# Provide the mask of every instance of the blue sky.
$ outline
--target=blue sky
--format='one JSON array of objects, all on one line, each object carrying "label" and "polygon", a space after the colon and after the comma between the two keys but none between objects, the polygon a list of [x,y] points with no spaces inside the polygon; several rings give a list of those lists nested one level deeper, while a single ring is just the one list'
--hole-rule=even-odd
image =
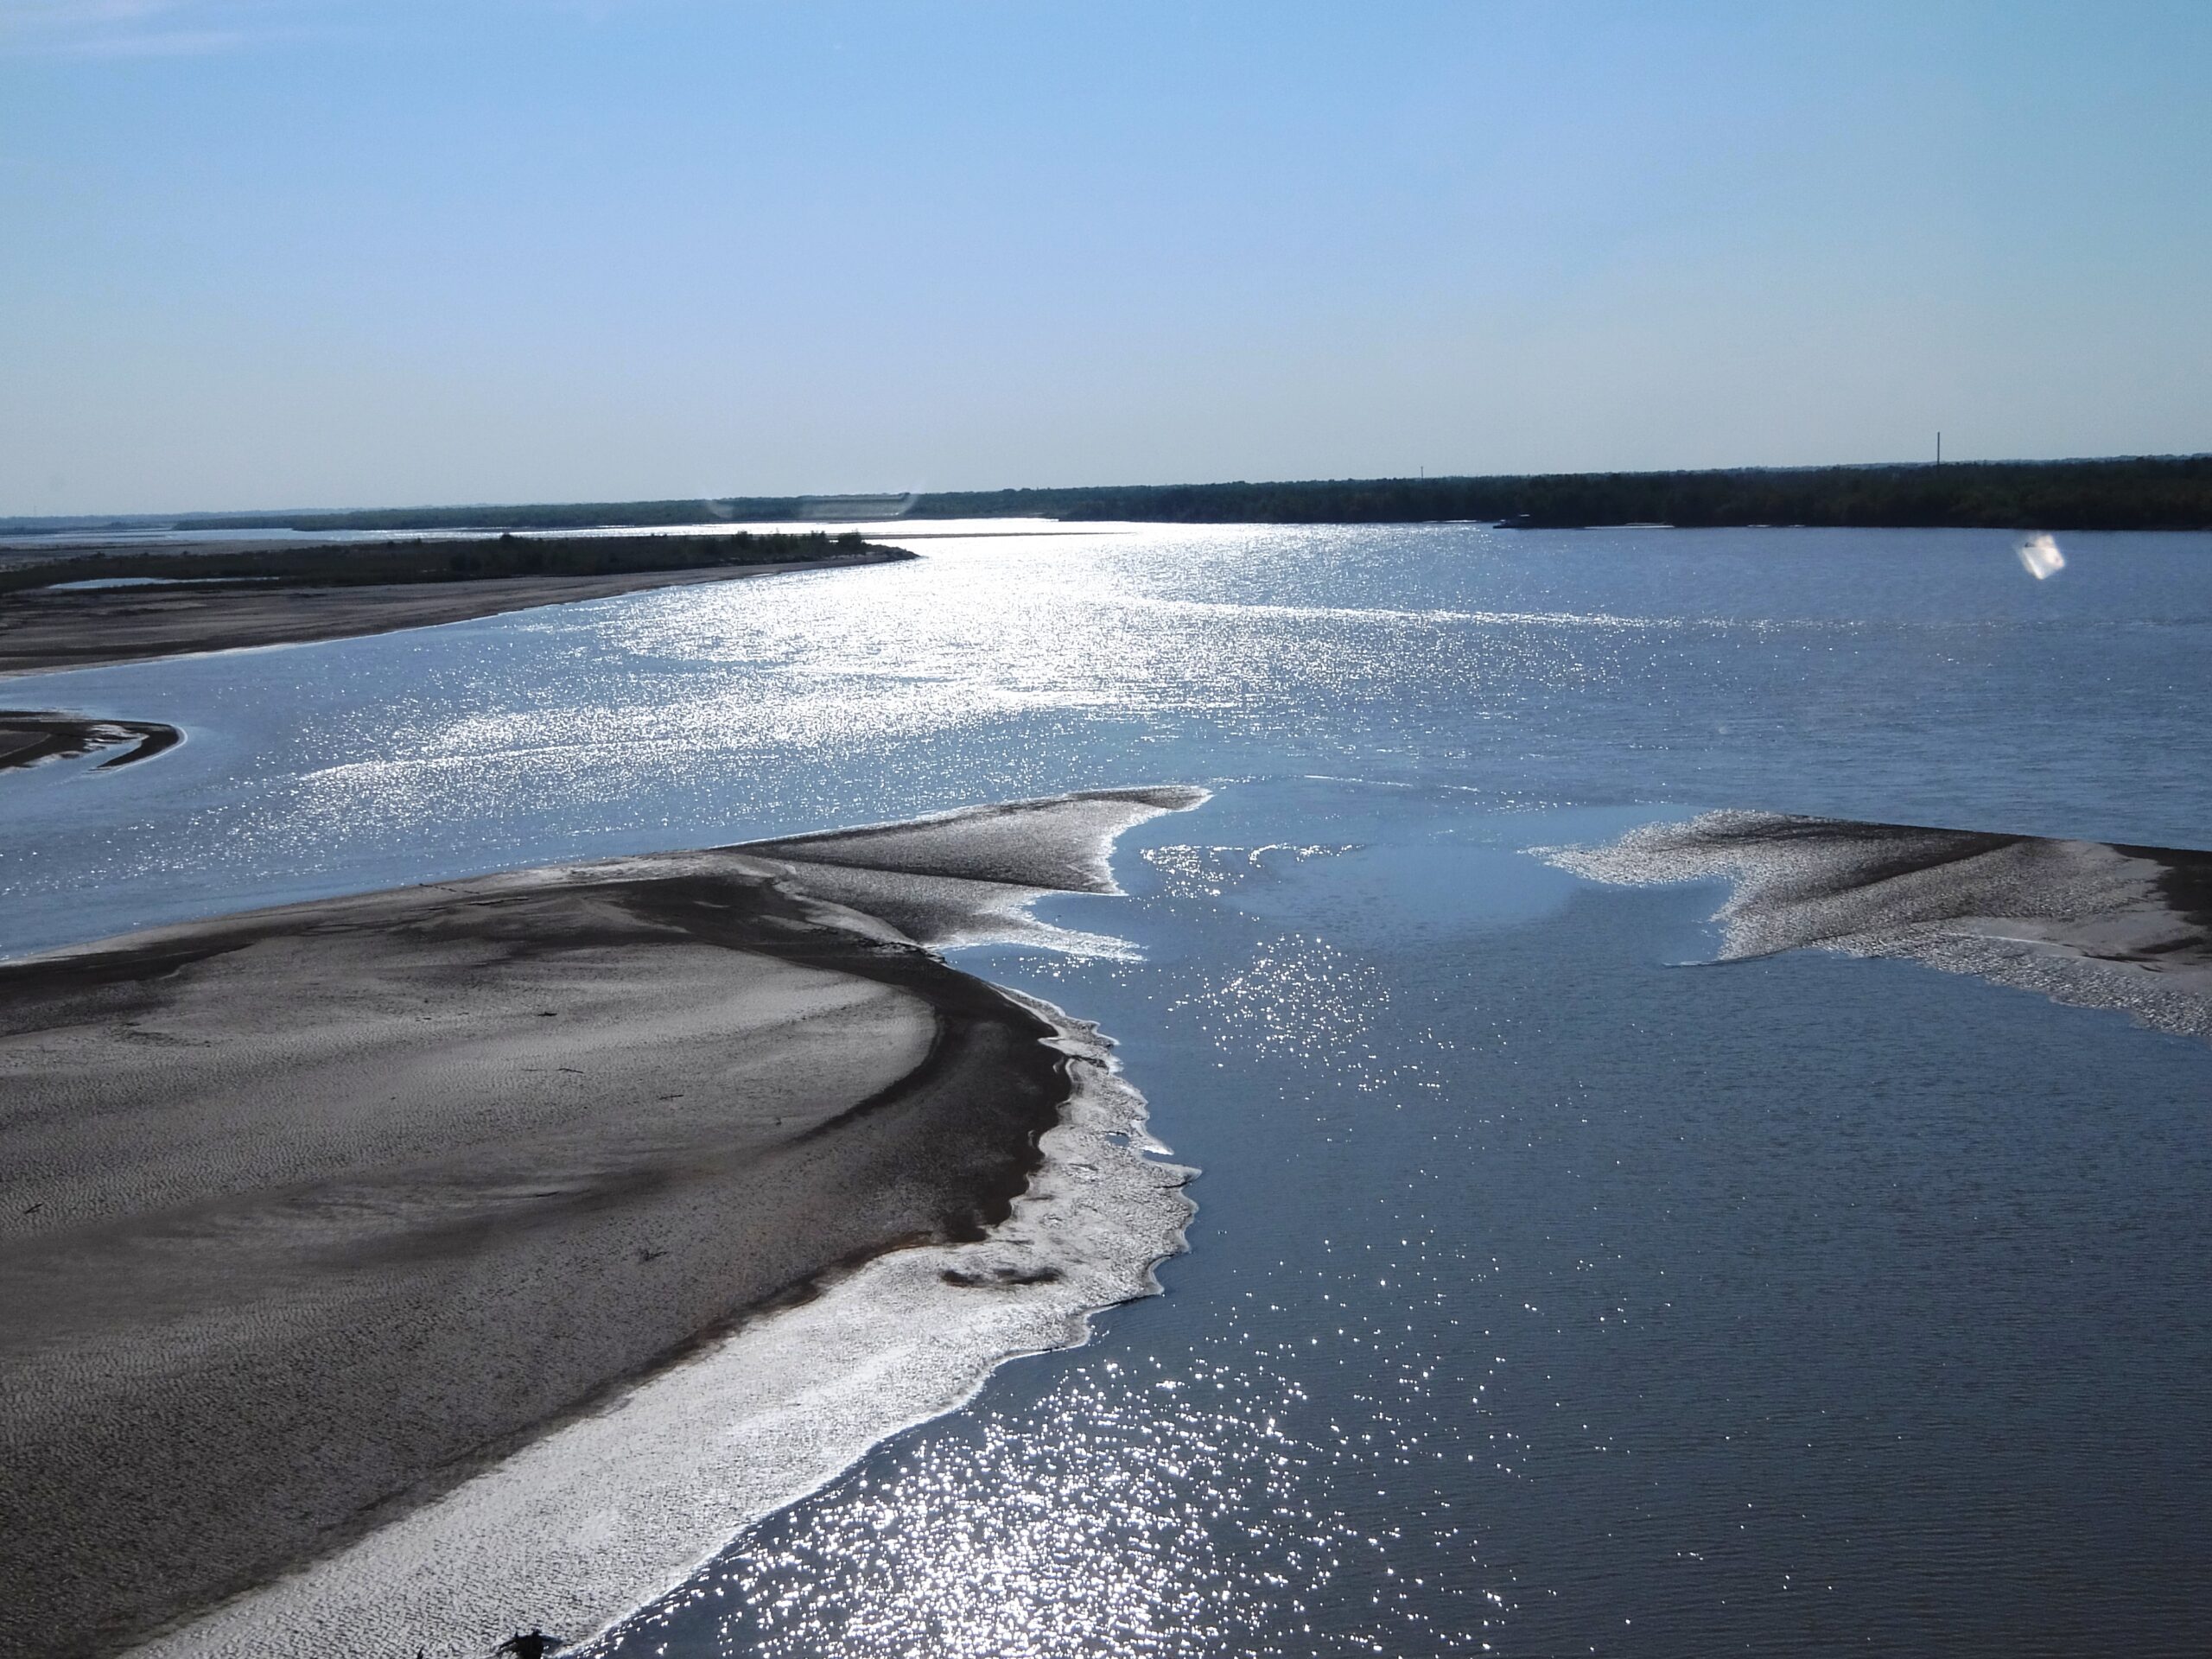
[{"label": "blue sky", "polygon": [[0,513],[542,499],[1921,458],[1940,427],[1958,458],[2212,450],[2212,5],[836,4],[755,6],[658,0],[0,0]]}]

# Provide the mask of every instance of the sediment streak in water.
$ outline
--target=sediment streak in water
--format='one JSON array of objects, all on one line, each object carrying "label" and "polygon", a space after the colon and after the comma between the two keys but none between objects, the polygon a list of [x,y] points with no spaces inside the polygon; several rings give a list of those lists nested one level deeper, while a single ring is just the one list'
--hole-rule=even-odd
[{"label": "sediment streak in water", "polygon": [[230,918],[0,966],[0,1285],[11,1314],[0,1344],[0,1519],[12,1541],[0,1631],[20,1651],[199,1654],[486,1650],[521,1618],[575,1638],[674,1584],[746,1524],[818,1484],[887,1433],[959,1404],[1004,1357],[1081,1340],[1090,1312],[1153,1289],[1152,1264],[1178,1248],[1190,1207],[1093,1027],[951,969],[925,947],[993,937],[1084,944],[1026,916],[1043,892],[1114,892],[1105,855],[1122,828],[1204,797],[1166,789],[1090,792],[837,835],[493,877]]},{"label": "sediment streak in water", "polygon": [[1813,946],[1868,957],[1897,957],[2041,993],[2063,1004],[2120,1009],[2157,1029],[2212,1039],[2212,853],[1731,810],[1639,829],[1606,847],[1541,849],[1549,861],[1590,879],[1623,885],[1657,885],[1726,878],[1734,889],[1715,918],[1724,925],[1723,956],[1732,960]]}]

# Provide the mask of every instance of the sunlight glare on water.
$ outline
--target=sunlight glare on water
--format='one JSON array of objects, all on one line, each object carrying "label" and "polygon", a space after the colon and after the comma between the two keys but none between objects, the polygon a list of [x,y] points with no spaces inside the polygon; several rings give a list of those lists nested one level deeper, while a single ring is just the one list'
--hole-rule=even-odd
[{"label": "sunlight glare on water", "polygon": [[[1042,537],[917,535],[915,563],[694,587],[348,642],[40,676],[38,696],[62,706],[129,717],[156,699],[188,741],[130,779],[19,779],[16,851],[0,853],[13,947],[82,935],[88,891],[116,899],[129,920],[203,913],[232,898],[292,897],[575,855],[696,845],[1075,786],[1299,770],[1455,783],[1506,802],[1700,801],[2181,842],[2197,822],[2177,798],[2135,789],[2130,753],[2187,753],[2199,722],[2189,684],[2162,668],[2208,620],[2197,537],[2076,537],[2066,583],[2020,583],[2009,537],[1965,532],[1504,532],[1481,527],[1108,527]],[[2039,721],[2024,729],[2006,689],[2033,679]],[[1953,734],[1975,733],[1968,765]]]},{"label": "sunlight glare on water", "polygon": [[[1295,1475],[1313,1452],[1287,1440],[1266,1408],[1298,1396],[1294,1382],[1255,1367],[1179,1376],[1130,1376],[1109,1361],[1068,1377],[1021,1423],[988,1414],[972,1434],[908,1449],[876,1475],[859,1479],[827,1524],[799,1531],[770,1525],[741,1568],[701,1580],[677,1605],[687,1610],[731,1593],[736,1604],[721,1616],[722,1641],[769,1656],[836,1651],[892,1659],[918,1648],[965,1659],[1032,1651],[1194,1655],[1250,1646],[1281,1621],[1305,1617],[1304,1593],[1336,1578],[1361,1542],[1337,1518],[1301,1503]],[[651,1643],[658,1626],[648,1621],[632,1639]],[[1255,1574],[1244,1563],[1255,1555],[1269,1565]]]},{"label": "sunlight glare on water", "polygon": [[1135,942],[1123,956],[978,950],[962,964],[1103,1024],[1177,1159],[1199,1167],[1190,1253],[1161,1268],[1166,1295],[1107,1315],[1091,1347],[1009,1364],[967,1409],[891,1440],[817,1495],[760,1524],[606,1649],[613,1655],[965,1655],[2188,1651],[2212,1623],[2198,1541],[2212,1449],[2212,1319],[2198,1290],[2212,1243],[2203,1046],[1917,965],[1805,955],[1709,967],[1713,889],[1599,890],[1526,855],[1716,806],[2199,847],[2212,811],[2202,729],[2212,694],[2212,537],[2069,536],[2063,581],[2030,582],[2003,532],[1510,531],[1441,527],[1111,527],[1054,537],[916,537],[916,563],[685,588],[327,645],[75,672],[21,683],[52,706],[181,724],[183,746],[118,773],[52,766],[9,779],[0,944],[16,951],[193,913],[568,858],[715,844],[1078,787],[1184,782],[1217,790],[1203,809],[1130,834],[1116,863],[1127,898],[1056,900],[1047,920]]}]

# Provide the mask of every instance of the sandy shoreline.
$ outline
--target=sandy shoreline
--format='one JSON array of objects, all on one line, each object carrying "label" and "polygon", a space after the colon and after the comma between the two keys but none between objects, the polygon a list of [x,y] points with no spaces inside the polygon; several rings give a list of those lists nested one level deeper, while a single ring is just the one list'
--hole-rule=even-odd
[{"label": "sandy shoreline", "polygon": [[465,620],[544,606],[611,597],[642,590],[806,570],[888,563],[913,556],[893,550],[874,549],[800,562],[590,575],[526,576],[359,587],[286,587],[266,589],[139,587],[89,590],[29,590],[0,600],[0,676],[29,674],[214,651],[327,640]]},{"label": "sandy shoreline", "polygon": [[[0,1526],[12,1541],[0,1582],[0,1648],[51,1654],[109,1653],[406,1516],[741,1322],[888,1249],[984,1238],[1014,1213],[1072,1090],[1065,1028],[920,947],[1003,926],[1012,895],[1111,889],[1102,854],[1116,829],[1198,799],[1194,791],[1131,791],[1071,797],[874,831],[508,874],[253,912],[0,965],[0,1282],[10,1315],[0,1335]],[[1007,1261],[969,1287],[947,1268],[942,1295],[1057,1280],[996,1235]],[[899,919],[851,907],[857,882]],[[492,1625],[530,1609],[480,1608]]]}]

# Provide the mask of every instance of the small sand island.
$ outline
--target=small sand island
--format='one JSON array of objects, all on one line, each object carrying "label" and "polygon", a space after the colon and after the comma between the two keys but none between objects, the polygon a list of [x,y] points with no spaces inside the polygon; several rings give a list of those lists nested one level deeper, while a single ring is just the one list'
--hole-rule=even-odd
[{"label": "small sand island", "polygon": [[121,751],[97,763],[102,770],[121,766],[161,753],[181,740],[180,730],[163,722],[81,716],[51,711],[0,709],[0,770],[18,769],[51,760],[83,757],[111,747]]},{"label": "small sand island", "polygon": [[1861,957],[1897,957],[2040,993],[2066,1004],[2121,1009],[2151,1027],[2212,1040],[2212,852],[1723,810],[1634,830],[1609,847],[1548,849],[1550,861],[1592,880],[1634,887],[1725,879],[1733,890],[1714,919],[1724,925],[1722,959],[1738,960],[1799,949],[1824,949]]},{"label": "small sand island", "polygon": [[[887,1252],[990,1237],[993,1265],[930,1272],[937,1295],[986,1299],[1080,1272],[1048,1237],[1032,1244],[1002,1230],[1088,1062],[1055,1014],[951,968],[928,947],[969,938],[1051,938],[1024,906],[1044,893],[1114,891],[1104,855],[1122,828],[1204,798],[1193,789],[1093,791],[850,832],[515,873],[255,912],[0,963],[0,1649],[112,1654],[389,1526],[630,1384]],[[431,1595],[380,1581],[375,1605],[396,1643],[464,1635]],[[555,1509],[532,1497],[531,1521],[487,1529],[493,1550],[569,1541]],[[493,1565],[447,1588],[492,1631],[508,1616]],[[1135,1293],[1187,1213],[1173,1193],[1166,1227],[1096,1301]],[[317,1631],[255,1626],[255,1650],[324,1651]],[[569,1618],[612,1617],[622,1605],[576,1603]]]},{"label": "small sand island", "polygon": [[805,569],[887,563],[916,556],[850,535],[733,533],[723,535],[506,536],[310,544],[242,542],[188,549],[81,548],[0,567],[0,674],[21,674],[212,651],[314,641],[465,620],[512,611],[668,587]]}]

